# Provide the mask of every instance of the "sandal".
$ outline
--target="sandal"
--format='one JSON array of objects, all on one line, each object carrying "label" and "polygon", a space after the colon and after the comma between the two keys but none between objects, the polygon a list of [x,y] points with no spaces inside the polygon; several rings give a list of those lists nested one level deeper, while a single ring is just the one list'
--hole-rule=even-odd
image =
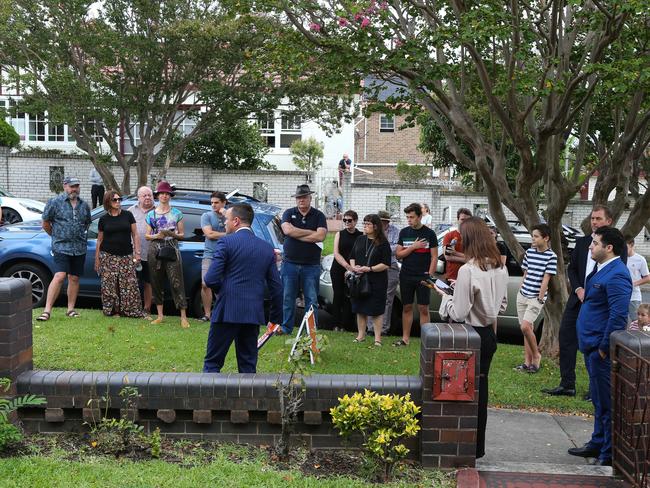
[{"label": "sandal", "polygon": [[365,337],[361,339],[355,338],[354,340],[353,338],[353,343],[361,343],[365,341]]},{"label": "sandal", "polygon": [[50,312],[46,312],[44,311],[35,319],[38,321],[47,321],[49,320],[51,315]]},{"label": "sandal", "polygon": [[400,347],[407,346],[410,344],[406,342],[405,341],[401,339],[393,343],[394,348],[395,347]]},{"label": "sandal", "polygon": [[525,372],[529,370],[530,366],[524,363],[522,363],[513,368],[516,371],[521,372]]},{"label": "sandal", "polygon": [[382,342],[380,341],[375,341],[374,344],[376,347],[380,347],[382,346]]},{"label": "sandal", "polygon": [[156,318],[149,323],[152,325],[157,325],[162,324],[163,320],[163,318]]},{"label": "sandal", "polygon": [[528,373],[533,374],[538,373],[538,372],[540,369],[540,367],[533,364],[532,364],[528,367],[527,371]]},{"label": "sandal", "polygon": [[210,321],[210,317],[209,317],[206,315],[205,315],[199,319],[200,321],[204,322],[208,322]]},{"label": "sandal", "polygon": [[75,318],[80,317],[80,315],[77,311],[73,309],[66,312],[66,316],[71,318]]}]

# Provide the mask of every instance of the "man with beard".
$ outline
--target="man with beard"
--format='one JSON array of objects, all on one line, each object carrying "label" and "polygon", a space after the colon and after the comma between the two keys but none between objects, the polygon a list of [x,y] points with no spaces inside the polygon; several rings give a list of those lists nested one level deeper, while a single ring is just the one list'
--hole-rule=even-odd
[{"label": "man with beard", "polygon": [[68,280],[67,296],[68,300],[66,316],[72,318],[80,316],[75,309],[76,300],[79,290],[79,277],[83,272],[87,248],[87,229],[91,222],[90,209],[87,203],[79,197],[80,180],[75,177],[64,177],[63,183],[64,193],[50,200],[47,204],[42,215],[42,227],[52,238],[52,249],[54,265],[54,275],[48,289],[45,309],[36,320],[43,321],[49,320],[53,306],[58,296],[66,276]]}]

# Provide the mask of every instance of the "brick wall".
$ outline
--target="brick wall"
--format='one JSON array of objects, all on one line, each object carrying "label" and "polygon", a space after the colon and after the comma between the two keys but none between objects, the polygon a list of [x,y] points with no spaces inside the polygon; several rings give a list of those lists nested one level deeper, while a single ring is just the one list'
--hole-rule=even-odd
[{"label": "brick wall", "polygon": [[400,160],[405,160],[412,163],[424,163],[425,157],[417,148],[420,137],[420,127],[412,127],[399,130],[400,126],[405,122],[405,116],[395,116],[395,132],[380,132],[380,114],[374,113],[362,121],[357,123],[356,128],[354,161],[359,164],[368,163],[395,163]]},{"label": "brick wall", "polygon": [[[295,193],[297,185],[307,182],[308,173],[300,171],[215,171],[206,166],[171,167],[168,173],[168,180],[179,187],[230,191],[238,188],[243,193],[253,196],[253,187],[255,182],[266,183],[268,190],[268,201],[284,208],[295,205],[295,200],[290,197]],[[63,167],[64,174],[77,176],[81,181],[81,197],[90,200],[90,182],[89,175],[93,164],[84,157],[33,154],[33,155],[12,155],[7,158],[0,154],[0,184],[7,190],[19,197],[46,201],[56,194],[50,190],[50,167]],[[137,186],[137,176],[134,168],[130,176],[131,191],[135,193]],[[115,166],[111,168],[118,182],[123,178],[122,168]]]}]

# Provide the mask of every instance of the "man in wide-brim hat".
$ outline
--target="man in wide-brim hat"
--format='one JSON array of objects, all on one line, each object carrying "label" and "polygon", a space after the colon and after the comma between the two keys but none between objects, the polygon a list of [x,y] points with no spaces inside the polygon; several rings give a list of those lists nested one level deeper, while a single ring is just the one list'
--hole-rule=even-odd
[{"label": "man in wide-brim hat", "polygon": [[297,206],[284,211],[282,219],[282,229],[286,237],[283,246],[284,253],[282,268],[282,277],[284,289],[282,333],[289,334],[293,331],[295,315],[295,304],[299,291],[303,291],[306,312],[312,305],[315,313],[318,306],[318,291],[320,271],[320,259],[324,240],[327,234],[327,222],[324,214],[311,206],[313,192],[307,184],[297,185],[296,193],[292,195],[296,200]]}]

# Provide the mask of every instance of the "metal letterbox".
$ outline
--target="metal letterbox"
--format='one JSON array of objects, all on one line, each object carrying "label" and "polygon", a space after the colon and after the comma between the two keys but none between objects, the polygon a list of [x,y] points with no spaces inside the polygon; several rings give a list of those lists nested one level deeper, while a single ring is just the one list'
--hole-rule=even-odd
[{"label": "metal letterbox", "polygon": [[476,358],[473,352],[461,351],[436,351],[434,361],[434,369],[433,400],[444,401],[474,401],[475,377],[475,364]]}]

